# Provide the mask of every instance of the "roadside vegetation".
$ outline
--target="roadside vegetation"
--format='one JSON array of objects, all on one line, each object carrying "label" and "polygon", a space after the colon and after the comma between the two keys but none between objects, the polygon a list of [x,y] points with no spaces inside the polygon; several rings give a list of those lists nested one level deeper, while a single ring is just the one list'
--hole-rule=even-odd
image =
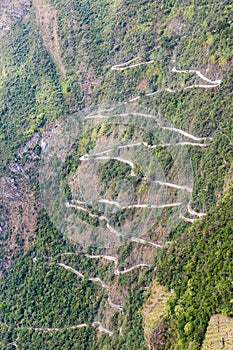
[{"label": "roadside vegetation", "polygon": [[[210,339],[208,334],[213,314],[233,318],[232,261],[233,194],[232,179],[233,144],[232,71],[233,29],[232,20],[233,6],[230,1],[201,0],[195,5],[187,0],[162,1],[146,0],[139,5],[138,0],[118,1],[35,0],[17,19],[10,14],[4,14],[8,28],[0,36],[0,148],[1,162],[0,169],[3,203],[1,216],[3,233],[0,254],[1,277],[0,282],[0,349],[34,349],[146,350],[150,344],[158,349],[197,350]],[[115,251],[105,252],[93,246],[83,247],[63,236],[51,221],[40,197],[38,173],[42,148],[39,140],[43,132],[49,133],[60,118],[78,114],[83,110],[93,112],[100,107],[107,110],[120,103],[139,107],[164,122],[160,130],[176,133],[181,137],[177,152],[187,147],[193,167],[194,184],[187,212],[176,229],[166,233],[166,227],[172,207],[162,208],[161,218],[148,233],[148,237],[132,237],[131,242]],[[65,159],[61,176],[62,188],[71,211],[95,228],[102,226],[110,231],[126,223],[143,208],[137,207],[138,199],[146,199],[147,191],[144,170],[120,157],[110,157],[98,165],[97,172],[101,195],[119,209],[117,183],[126,178],[134,188],[134,203],[119,210],[108,219],[84,201],[81,205],[75,201],[71,181],[77,174],[82,163],[86,161],[99,142],[108,141],[121,133],[121,141],[135,141],[137,137],[163,169],[167,181],[157,185],[167,187],[172,204],[181,186],[176,185],[177,170],[168,144],[159,144],[159,135],[141,131],[133,126],[114,125],[103,122],[101,126],[84,133],[74,143]],[[30,240],[20,233],[26,226],[22,218],[19,228],[12,219],[10,207],[16,206],[14,197],[26,192],[34,201],[28,201],[28,212],[35,217],[35,226],[24,229]],[[29,152],[23,152],[24,145],[36,135],[38,139]],[[6,222],[14,222],[14,230],[7,227]],[[13,193],[5,183],[12,183]],[[17,203],[20,212],[24,208]],[[148,201],[144,205],[151,207]]]}]

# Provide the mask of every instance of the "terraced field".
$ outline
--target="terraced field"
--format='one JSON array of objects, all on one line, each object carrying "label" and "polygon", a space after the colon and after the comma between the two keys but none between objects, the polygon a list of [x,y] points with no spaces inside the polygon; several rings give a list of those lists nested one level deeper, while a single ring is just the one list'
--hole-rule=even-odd
[{"label": "terraced field", "polygon": [[166,305],[169,298],[172,294],[173,292],[169,291],[164,287],[154,282],[151,288],[150,295],[147,301],[144,306],[142,313],[143,313],[144,331],[145,336],[146,340],[151,335],[153,331],[160,322],[162,319],[166,314]]},{"label": "terraced field", "polygon": [[233,320],[232,318],[216,314],[212,316],[209,322],[209,323],[204,341],[201,349],[203,350],[208,349],[215,350],[223,348],[224,349],[228,350],[232,350],[233,348]]}]

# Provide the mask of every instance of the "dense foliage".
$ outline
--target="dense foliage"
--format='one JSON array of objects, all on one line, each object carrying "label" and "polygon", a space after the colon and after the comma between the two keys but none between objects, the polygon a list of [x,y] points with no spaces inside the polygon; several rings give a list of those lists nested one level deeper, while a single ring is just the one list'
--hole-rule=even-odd
[{"label": "dense foliage", "polygon": [[[124,330],[120,337],[111,339],[108,335],[104,335],[98,340],[97,335],[97,326],[72,330],[72,326],[84,323],[90,324],[95,321],[100,321],[104,310],[103,301],[108,297],[103,292],[101,286],[90,281],[88,277],[100,277],[107,283],[114,279],[113,268],[111,263],[104,265],[97,259],[88,259],[82,254],[73,253],[75,247],[68,242],[53,226],[45,213],[41,211],[38,224],[38,240],[25,254],[16,261],[13,267],[8,270],[1,282],[0,316],[1,346],[12,343],[17,340],[17,347],[24,349],[38,349],[45,346],[52,349],[58,345],[62,347],[67,344],[73,349],[80,349],[82,343],[83,349],[103,349],[106,342],[106,349],[128,349],[134,342],[134,333],[138,334],[138,345],[135,349],[146,349],[143,334],[141,310],[144,301],[143,288],[152,278],[151,269],[143,272],[139,281],[137,272],[121,276],[119,284],[130,291],[121,317],[118,313],[113,314],[111,324],[117,335],[121,323]],[[73,273],[62,268],[59,263],[66,264],[84,273],[84,279],[79,278]],[[58,328],[58,331],[44,331],[36,328],[48,329]],[[63,256],[66,252],[70,253]]]},{"label": "dense foliage", "polygon": [[[162,253],[158,265],[158,278],[161,283],[175,290],[176,294],[169,302],[170,314],[172,321],[176,324],[176,329],[179,334],[180,342],[171,348],[178,349],[198,349],[200,344],[203,340],[210,316],[216,313],[227,315],[233,317],[233,289],[232,285],[233,273],[233,262],[232,258],[233,248],[233,216],[232,212],[233,198],[233,185],[231,185],[226,193],[216,206],[201,223],[196,224],[188,230],[181,232],[179,237],[176,241],[171,243]],[[167,344],[169,350],[172,345]]]},{"label": "dense foliage", "polygon": [[[68,241],[53,225],[45,211],[40,199],[38,180],[38,170],[41,147],[38,142],[34,148],[35,157],[33,161],[28,154],[20,155],[19,151],[35,133],[39,135],[62,116],[75,115],[83,109],[92,111],[101,106],[110,106],[136,98],[143,110],[156,116],[166,125],[172,125],[199,137],[209,138],[206,147],[187,146],[193,166],[194,182],[191,205],[196,210],[208,214],[194,225],[183,221],[167,238],[164,232],[169,211],[165,211],[149,238],[161,235],[161,242],[169,241],[161,253],[157,269],[157,277],[160,283],[176,291],[168,305],[168,314],[154,334],[164,339],[163,349],[194,350],[200,348],[211,314],[220,313],[233,317],[232,302],[232,228],[233,224],[232,211],[233,186],[229,186],[232,176],[232,52],[233,48],[232,3],[226,0],[183,0],[140,1],[90,0],[33,0],[24,15],[8,19],[10,28],[0,36],[0,154],[1,158],[0,175],[12,180],[16,189],[24,179],[31,183],[29,187],[37,205],[29,208],[30,215],[38,215],[34,238],[26,250],[18,226],[15,242],[11,237],[13,230],[9,229],[3,236],[0,257],[2,261],[19,245],[14,262],[0,281],[0,348],[5,349],[20,349],[75,349],[112,350],[147,349],[143,333],[142,310],[146,297],[144,290],[155,276],[153,269],[157,259],[156,254],[150,267],[119,276],[115,276],[113,260],[103,264],[100,260],[88,259],[79,246]],[[63,190],[68,201],[72,201],[72,190],[68,182],[79,168],[81,156],[93,149],[100,140],[114,137],[122,126],[110,126],[104,123],[101,127],[85,133],[75,143],[64,161],[62,180]],[[140,180],[143,169],[134,169],[139,177],[132,178],[130,165],[114,160],[100,164],[97,170],[103,196],[109,191],[113,199],[117,197],[115,182],[127,177],[133,182],[136,200],[138,194],[146,192],[145,183]],[[108,295],[99,285],[88,280],[91,275],[126,291],[123,311],[107,314],[113,336],[98,331],[97,326],[90,326],[95,321],[104,321]],[[168,148],[160,146],[151,151],[170,182],[176,177],[174,160]],[[117,250],[118,261],[121,265],[130,257],[134,263],[139,253],[132,243]],[[0,206],[2,230],[14,198],[4,188],[2,192],[6,202]],[[197,84],[209,84],[194,72],[178,73],[171,70],[174,66],[178,69],[199,70],[212,81],[212,88],[184,88]],[[127,222],[135,213],[135,208],[112,215],[110,222],[116,226]],[[75,210],[81,218],[97,228],[101,220],[85,211]],[[131,141],[139,130],[131,126],[123,130],[122,139]],[[129,69],[117,70],[110,67],[131,60],[139,65]],[[150,133],[139,135],[150,145],[158,143],[158,135]],[[83,279],[58,264],[65,264],[82,272]],[[87,321],[89,328],[68,328]],[[20,174],[8,167],[12,163],[22,169]],[[34,330],[40,328],[62,328],[55,331]],[[90,246],[88,252],[95,254],[102,253]],[[221,84],[213,85],[216,79],[221,79]]]}]

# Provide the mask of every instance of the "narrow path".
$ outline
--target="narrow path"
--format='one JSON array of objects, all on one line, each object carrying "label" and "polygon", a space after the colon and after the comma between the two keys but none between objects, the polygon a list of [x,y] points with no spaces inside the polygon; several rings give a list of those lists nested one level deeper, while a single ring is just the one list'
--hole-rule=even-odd
[{"label": "narrow path", "polygon": [[[84,256],[91,259],[103,259],[114,262],[114,274],[116,275],[125,274],[137,268],[142,267],[149,267],[150,265],[143,263],[137,264],[127,269],[121,270],[119,270],[118,265],[118,258],[111,256],[102,254],[98,255],[92,255],[85,253]],[[156,246],[157,247],[163,247],[160,245],[156,244],[152,242],[148,242],[144,240],[135,238],[131,238],[136,242],[140,242],[143,241],[143,244],[148,243],[150,243]],[[68,252],[67,253],[63,253],[60,255],[80,255],[77,253]],[[59,263],[59,265],[64,267],[66,266],[68,270],[71,270],[70,267],[64,264]],[[108,288],[106,284],[104,288]],[[78,272],[78,273],[80,277],[80,272]]]},{"label": "narrow path", "polygon": [[59,327],[44,328],[40,327],[31,328],[33,327],[28,327],[27,329],[36,331],[47,332],[61,331],[64,330],[75,329],[79,328],[88,327],[89,325],[85,323],[81,323],[83,324],[72,325],[74,326],[61,327],[57,328]]},{"label": "narrow path", "polygon": [[[123,206],[121,206],[119,202],[115,201],[109,201],[106,199],[103,200],[99,200],[99,202],[103,202],[111,204],[116,206],[119,208],[124,209],[139,208],[158,209],[159,209],[180,206],[183,204],[180,202],[169,203],[156,205],[154,204],[135,204]],[[100,216],[91,213],[85,208],[72,203],[67,202],[66,205],[68,207],[73,207],[73,208],[87,212],[91,217],[106,221],[108,224],[109,222],[108,218],[102,215]],[[161,181],[154,181],[161,184],[165,184],[166,186],[173,187],[181,189],[185,189],[185,186],[176,185],[171,183],[165,183]],[[119,231],[118,234],[120,234]]]},{"label": "narrow path", "polygon": [[109,329],[104,328],[100,322],[96,321],[97,322],[93,322],[92,325],[93,326],[97,325],[100,327],[98,327],[100,332],[102,332],[106,333],[110,336],[113,336],[113,332],[108,330]]},{"label": "narrow path", "polygon": [[195,85],[191,85],[184,88],[184,90],[195,88],[204,88],[206,89],[216,87],[220,85],[218,84],[211,85],[199,84],[193,84]]},{"label": "narrow path", "polygon": [[[66,205],[66,207],[70,207],[83,211],[87,212],[89,215],[90,216],[94,218],[98,218],[99,220],[104,221],[106,222],[106,226],[109,230],[111,232],[117,235],[118,237],[123,236],[123,235],[112,227],[109,223],[109,222],[108,218],[102,215],[100,216],[93,214],[87,209],[81,206],[71,203],[67,202]],[[85,204],[87,204],[86,202]]]},{"label": "narrow path", "polygon": [[131,174],[132,176],[136,176],[137,175],[133,172],[134,164],[132,161],[124,159],[120,157],[101,156],[97,156],[97,158],[95,155],[91,156],[91,157],[87,155],[84,155],[79,158],[81,162],[82,161],[89,161],[91,159],[105,160],[109,160],[111,159],[119,161],[127,164],[130,165],[131,169]]},{"label": "narrow path", "polygon": [[106,226],[109,230],[111,232],[117,236],[120,237],[121,236],[122,238],[123,235],[112,227],[107,220],[107,225]]},{"label": "narrow path", "polygon": [[[172,203],[156,205],[150,204],[136,204],[132,205],[122,206],[117,202],[112,202],[113,204],[121,207],[121,209],[139,208],[158,209],[181,206],[182,204],[181,202],[177,203]],[[114,233],[118,236],[123,236],[123,234],[116,230],[109,224],[109,220],[104,216],[100,216],[90,213],[87,209],[82,207],[75,204],[71,204],[67,202],[66,205],[68,207],[72,207],[76,209],[84,211],[89,213],[90,216],[97,218],[99,218],[99,220],[103,220],[108,224],[106,225],[110,232]],[[157,248],[161,248],[162,246],[157,244],[150,241],[146,241],[146,240],[135,237],[131,237],[130,241],[144,244],[148,244],[153,246]]]},{"label": "narrow path", "polygon": [[[154,60],[149,60],[151,61],[145,61],[137,63],[127,66],[126,63],[122,64],[118,64],[111,67],[111,70],[114,70],[121,71],[134,68],[142,65],[146,65],[150,64],[154,62]],[[137,59],[132,59],[134,60],[128,61],[128,63],[132,62],[134,62],[132,61]]]},{"label": "narrow path", "polygon": [[[91,259],[100,259],[102,258],[111,261],[113,261],[115,266],[114,273],[116,275],[125,274],[137,268],[142,267],[149,267],[150,265],[144,263],[138,264],[135,265],[127,269],[121,270],[119,270],[118,265],[118,260],[116,257],[105,255],[93,255],[85,254],[85,256]],[[160,245],[156,245],[157,247],[161,247]]]},{"label": "narrow path", "polygon": [[[146,98],[147,97],[153,96],[164,91],[166,91],[170,93],[176,93],[176,91],[169,88],[163,88],[165,89],[160,89],[154,92],[146,93],[145,94]],[[124,103],[130,103],[138,100],[142,97],[138,95],[139,96],[134,97],[130,99],[126,102]]]},{"label": "narrow path", "polygon": [[[109,261],[113,261],[114,263],[116,269],[118,264],[118,259],[115,257],[107,255],[95,255],[85,254],[85,256],[91,259],[101,259],[101,258],[105,259]],[[72,252],[71,254],[73,254]]]},{"label": "narrow path", "polygon": [[[85,160],[86,161],[93,159],[107,160],[111,159],[120,161],[121,162],[126,163],[130,165],[132,169],[131,176],[136,176],[134,172],[133,173],[133,168],[135,168],[135,166],[133,162],[122,158],[121,157],[103,156],[98,156],[99,152],[90,156],[88,154],[80,158],[81,161]],[[179,185],[171,183],[158,180],[157,180],[153,183],[157,183],[161,185],[161,186],[165,186],[178,189],[184,190],[189,192],[192,193],[192,188],[184,185]],[[102,199],[97,202],[118,206],[116,207],[121,208],[123,209],[127,207],[121,207],[119,203],[116,201],[110,201],[106,199]],[[158,206],[148,205],[141,205],[141,207],[145,207],[158,208]],[[112,150],[110,149],[107,150],[102,152],[100,152],[101,154],[106,153],[108,153]],[[119,146],[119,148],[125,148],[125,146]],[[79,201],[79,203],[85,204],[85,202],[83,202]],[[145,145],[144,144],[149,147],[146,143],[142,143],[141,144]],[[138,146],[141,143],[138,144],[134,144]],[[154,146],[150,146],[151,149]]]},{"label": "narrow path", "polygon": [[192,193],[192,188],[184,185],[179,185],[171,183],[160,181],[158,180],[153,182],[157,183],[160,184],[160,185],[169,187],[179,189],[184,190],[188,192]]},{"label": "narrow path", "polygon": [[[220,85],[220,83],[215,83],[217,84],[206,85],[208,84],[194,84],[183,88],[184,91],[185,90],[195,88],[202,88],[207,89],[216,87]],[[164,88],[166,89],[161,89],[154,92],[148,93],[145,94],[146,98],[147,97],[153,96],[164,91],[166,91],[170,93],[175,93],[181,91],[182,89],[180,90],[173,90],[169,88]],[[142,97],[138,95],[138,96],[132,98],[125,102],[126,104],[129,103],[134,102],[140,99]]]},{"label": "narrow path", "polygon": [[218,80],[213,80],[209,79],[202,74],[199,70],[177,70],[174,66],[171,71],[177,73],[194,73],[198,75],[201,79],[208,82],[213,85],[201,85],[201,87],[212,87],[217,86],[221,84],[221,80],[220,79]]},{"label": "narrow path", "polygon": [[125,103],[129,102],[133,102],[138,100],[142,97],[138,96],[135,96],[137,97],[132,98],[128,101]]},{"label": "narrow path", "polygon": [[[76,203],[76,200],[72,200],[72,203],[67,202],[66,205],[66,207],[70,208],[68,207],[74,208],[78,210],[80,210],[88,213],[90,217],[95,218],[100,218],[98,219],[103,218],[99,216],[91,213],[89,210],[81,206],[77,205],[73,203],[75,201]],[[87,204],[85,201],[84,204]]]},{"label": "narrow path", "polygon": [[110,205],[114,205],[119,208],[121,208],[120,204],[116,201],[112,201],[105,199],[101,199],[97,201],[100,203],[109,204]]},{"label": "narrow path", "polygon": [[[96,283],[100,284],[103,289],[106,289],[110,294],[110,289],[108,285],[102,280],[98,277],[89,277],[88,280],[93,282]],[[83,279],[84,279],[84,275],[75,269],[70,266],[66,265],[62,263],[57,263],[57,265],[58,265],[69,271],[70,271],[79,277]],[[118,310],[122,310],[123,308],[123,306],[122,305],[118,305],[112,302],[111,299],[110,295],[109,295],[107,300],[110,306],[111,306],[118,309]]]},{"label": "narrow path", "polygon": [[147,145],[147,147],[153,149],[153,148],[162,147],[168,147],[182,145],[180,146],[188,145],[201,147],[205,147],[209,146],[209,144],[190,142],[184,142],[186,141],[182,142],[183,141],[175,143],[170,143],[154,145]]},{"label": "narrow path", "polygon": [[207,139],[211,140],[214,138],[208,137],[198,137],[191,134],[182,130],[182,129],[171,127],[162,127],[163,130],[168,130],[176,132],[184,136],[193,140],[198,141],[207,140]]},{"label": "narrow path", "polygon": [[134,242],[142,244],[148,244],[153,246],[157,248],[161,248],[163,246],[150,241],[146,241],[146,240],[139,238],[133,237],[132,236],[131,241]]},{"label": "narrow path", "polygon": [[[195,84],[185,87],[184,90],[195,88],[202,88],[207,89],[216,87],[220,85],[221,83],[221,79],[216,80],[212,80],[203,75],[199,70],[179,70],[174,67],[173,67],[171,71],[175,73],[194,73],[198,76],[203,80],[209,83],[208,85],[206,84]],[[115,70],[122,71],[124,70],[133,68],[144,64],[149,64],[154,62],[154,60],[146,61],[129,65],[127,65],[131,63],[138,59],[140,57],[136,57],[124,63],[117,64],[112,66],[110,70]],[[177,91],[175,91],[170,88],[164,88],[150,93],[146,93],[145,96],[148,97],[152,96],[161,92],[166,91],[171,93],[175,93]],[[137,96],[130,99],[126,102],[124,103],[129,103],[134,102],[140,99],[141,97],[142,96]]]},{"label": "narrow path", "polygon": [[78,199],[73,199],[72,202],[74,201],[78,204],[82,205],[86,205],[86,202],[85,201],[81,201]]},{"label": "narrow path", "polygon": [[192,215],[197,216],[200,218],[205,216],[208,214],[204,213],[199,213],[192,209],[190,203],[188,203],[187,208],[188,212]]},{"label": "narrow path", "polygon": [[[181,135],[196,141],[200,141],[213,140],[213,138],[211,137],[198,137],[187,132],[179,128],[162,126],[160,127],[164,130],[168,130],[173,131],[177,133],[181,134]],[[122,117],[137,116],[141,117],[140,116],[147,118],[154,119],[156,120],[155,116],[150,114],[131,112],[133,113],[125,113],[117,114],[116,117]],[[106,115],[101,115],[95,114],[97,115],[90,115],[84,118],[87,119],[96,119],[107,118],[110,116]],[[183,145],[188,144],[190,144],[191,143],[182,142]],[[170,146],[169,142],[168,144],[164,144],[165,147],[166,146]],[[145,147],[147,145],[148,147],[148,144],[144,143]],[[207,146],[203,144],[202,148]],[[139,143],[134,144],[137,145],[139,145]],[[201,145],[199,144],[193,144],[196,145]],[[163,146],[164,145],[159,145],[159,146]],[[191,145],[193,145],[192,142]]]},{"label": "narrow path", "polygon": [[[177,67],[173,67],[171,71],[171,72],[178,73],[194,73],[203,80],[209,83],[208,85],[206,84],[195,84],[185,87],[184,90],[195,88],[202,88],[207,89],[216,87],[220,85],[221,83],[221,79],[216,80],[212,80],[203,75],[199,70],[189,69],[183,70],[179,70],[175,68]],[[130,65],[129,64],[135,61],[141,57],[138,56],[124,63],[117,64],[112,66],[111,69],[112,70],[122,71],[128,69],[134,68],[141,65],[145,64],[149,64],[154,62],[154,60],[146,61],[141,62]],[[166,91],[170,93],[174,93],[177,92],[169,88],[165,88],[154,92],[148,93],[145,94],[146,97],[149,97],[164,91]],[[130,99],[126,102],[124,103],[129,103],[134,102],[140,99],[141,97],[142,96],[137,96]]]},{"label": "narrow path", "polygon": [[[115,266],[114,270],[114,274],[117,276],[125,274],[132,271],[137,268],[144,267],[149,267],[149,265],[144,263],[141,263],[124,270],[119,270],[117,266],[118,264],[118,260],[116,257],[105,255],[93,255],[85,254],[86,257],[93,259],[98,259],[102,258],[111,261],[113,261]],[[89,277],[88,279],[93,282],[98,283],[102,286],[102,288],[107,290],[108,292],[110,294],[110,289],[108,285],[98,277]],[[84,275],[75,269],[69,266],[62,263],[58,263],[58,265],[73,273],[79,277],[83,279],[84,279]],[[109,296],[107,300],[109,305],[114,308],[118,309],[120,311],[124,310],[123,309],[123,305],[115,304],[117,303],[112,302],[110,295]],[[156,246],[157,247],[162,247],[151,242],[147,242],[143,240],[139,240],[140,242],[142,241],[146,243],[150,243]],[[71,255],[76,253],[64,253],[61,255]],[[137,241],[136,239],[133,241]]]},{"label": "narrow path", "polygon": [[182,215],[180,215],[180,218],[184,220],[186,222],[188,222],[193,223],[197,221],[199,219],[194,219],[188,218]]},{"label": "narrow path", "polygon": [[103,281],[98,277],[89,277],[89,280],[93,282],[99,283],[102,287],[103,288],[109,290],[109,288],[104,281]]},{"label": "narrow path", "polygon": [[119,67],[126,66],[131,63],[135,61],[141,57],[138,56],[134,58],[127,61],[126,62],[113,65],[112,67],[117,67],[118,68]]},{"label": "narrow path", "polygon": [[[171,207],[180,206],[183,204],[181,203],[171,203],[158,205],[146,204],[137,204],[124,206],[120,206],[119,202],[113,201],[109,201],[105,199],[99,201],[99,202],[108,203],[112,205],[116,205],[117,207],[122,209],[137,208],[154,208],[159,209]],[[107,227],[110,231],[118,236],[123,236],[123,234],[122,234],[116,230],[110,225],[108,220],[105,216],[101,216],[95,215],[91,213],[85,208],[78,206],[74,204],[67,203],[66,206],[69,207],[73,207],[77,209],[82,210],[89,213],[90,216],[104,220],[107,222]],[[134,237],[133,238],[132,236],[131,241],[144,244],[149,244],[159,248],[163,246],[154,243],[150,241],[148,241]],[[190,214],[194,216],[198,216],[199,218],[203,217],[207,215],[206,213],[199,213],[192,209],[190,203],[187,206],[187,210]],[[184,186],[177,185],[170,183],[166,183],[167,186],[182,189],[186,188],[187,191],[191,193],[191,188]],[[187,218],[181,214],[180,216],[184,221],[193,223],[198,219],[191,218]],[[159,181],[157,182],[163,184],[161,183],[163,182]]]},{"label": "narrow path", "polygon": [[84,279],[84,275],[75,269],[69,266],[64,264],[65,263],[57,263],[57,265],[58,265],[69,271],[70,271],[79,277],[83,279]]},{"label": "narrow path", "polygon": [[[118,149],[131,148],[135,147],[142,146],[142,145],[149,149],[154,149],[160,147],[164,147],[179,146],[192,145],[190,146],[206,147],[210,145],[206,143],[189,142],[187,141],[181,141],[174,143],[162,143],[158,144],[150,145],[148,143],[141,141],[141,142],[125,144],[126,145],[117,145],[116,148],[113,148],[102,151],[94,154],[94,156],[98,156],[100,155],[107,154]],[[85,157],[89,157],[93,155],[90,155],[86,154]]]},{"label": "narrow path", "polygon": [[[172,70],[172,72],[181,73],[196,73],[201,79],[210,83],[211,84],[195,84],[182,88],[185,90],[195,88],[202,88],[207,89],[216,87],[220,85],[221,84],[221,80],[211,80],[206,77],[198,70],[177,70],[174,66]],[[172,93],[174,93],[178,92],[169,88],[163,88],[165,89],[161,89],[154,92],[148,93],[145,94],[146,97],[149,97],[162,92],[165,91]],[[126,103],[130,102],[128,103],[134,102],[140,99],[141,97],[142,96],[137,96],[128,100]],[[117,69],[119,70],[123,70],[123,68],[121,69]],[[130,68],[130,67],[131,66],[127,67]]]},{"label": "narrow path", "polygon": [[30,330],[44,332],[65,331],[63,330],[76,329],[86,327],[94,327],[97,325],[100,332],[103,332],[109,335],[109,336],[113,336],[114,333],[104,327],[103,326],[100,322],[96,321],[90,324],[84,323],[71,326],[63,327],[57,328],[59,327],[49,328],[42,328],[38,327],[32,328],[34,327],[29,327],[26,329]]},{"label": "narrow path", "polygon": [[[141,146],[143,146],[149,149],[154,149],[160,147],[182,146],[188,145],[202,147],[206,147],[210,145],[205,143],[188,142],[182,141],[175,143],[165,143],[150,145],[148,143],[141,141],[142,142],[133,143],[122,145],[118,145],[114,148],[112,148],[93,154],[88,154],[84,155],[79,159],[82,161],[86,161],[94,158],[95,159],[104,159],[104,158],[99,158],[99,156],[101,156],[117,150],[118,149],[131,148]],[[134,163],[124,159],[120,157],[115,158],[113,157],[109,157],[112,159],[116,159],[123,162],[128,163],[132,168],[134,165]],[[80,201],[79,202],[80,204],[84,204],[84,202]],[[106,158],[105,159],[109,159],[110,158]]]},{"label": "narrow path", "polygon": [[149,267],[149,265],[144,263],[140,263],[142,264],[138,264],[134,266],[133,266],[130,268],[123,270],[116,269],[115,272],[116,275],[121,275],[122,273],[122,275],[134,270],[135,269],[139,267]]},{"label": "narrow path", "polygon": [[[152,204],[134,204],[130,205],[122,206],[117,202],[113,201],[114,202],[109,201],[109,203],[116,205],[122,209],[141,208],[159,209],[173,207],[180,206],[183,204],[180,202],[178,202],[163,204],[156,205]],[[95,218],[99,218],[100,220],[104,220],[108,223],[109,222],[107,218],[104,216],[100,216],[90,213],[87,209],[80,206],[74,205],[76,204],[71,204],[67,202],[66,205],[68,207],[72,207],[89,213],[89,215]],[[173,184],[168,184],[172,186],[169,187],[174,187]],[[119,231],[118,234],[120,234]],[[182,188],[183,190],[183,185]]]},{"label": "narrow path", "polygon": [[156,205],[150,204],[136,204],[124,206],[123,205],[122,209],[139,208],[150,208],[159,209],[173,207],[180,206],[183,204],[180,202],[178,203],[172,203]]}]

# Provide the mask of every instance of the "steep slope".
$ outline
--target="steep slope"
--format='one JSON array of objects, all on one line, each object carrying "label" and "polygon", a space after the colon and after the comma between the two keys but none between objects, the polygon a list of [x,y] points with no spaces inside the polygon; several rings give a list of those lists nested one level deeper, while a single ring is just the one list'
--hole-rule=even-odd
[{"label": "steep slope", "polygon": [[26,0],[15,0],[11,1],[3,0],[0,5],[0,36],[2,36],[16,23],[23,17],[27,14],[30,8],[30,2]]},{"label": "steep slope", "polygon": [[[232,84],[232,21],[233,5],[228,1],[200,1],[196,4],[188,1],[118,1],[34,0],[30,3],[22,0],[0,2],[0,152],[1,156],[0,183],[1,212],[0,289],[1,348],[8,349],[66,348],[75,349],[194,349],[200,348],[211,316],[217,313],[232,317],[231,262],[232,215],[230,202],[232,198]],[[148,287],[156,278],[166,288],[175,290],[166,307],[167,315],[158,323],[151,320],[154,314],[149,305],[160,305],[156,292],[148,298]],[[51,160],[45,193],[40,178],[47,158]],[[64,221],[64,213],[81,224],[75,227]],[[54,178],[59,180],[59,197],[53,196]],[[114,245],[109,248],[100,244],[105,237]],[[82,241],[78,233],[80,228],[84,232]],[[76,125],[84,127],[82,133]]]},{"label": "steep slope", "polygon": [[157,271],[158,277],[160,282],[174,289],[176,293],[176,297],[170,302],[170,314],[171,318],[170,323],[175,322],[178,333],[181,341],[175,346],[170,345],[166,348],[191,349],[198,349],[203,340],[210,316],[219,313],[232,317],[233,313],[232,300],[233,293],[232,284],[232,247],[233,238],[232,223],[233,217],[232,212],[233,184],[228,189],[223,197],[217,204],[215,209],[211,211],[201,222],[196,224],[184,233],[181,233],[179,238],[165,249],[161,256]]},{"label": "steep slope", "polygon": [[233,342],[232,329],[233,329],[232,324],[232,318],[220,315],[213,315],[210,320],[208,326],[204,341],[202,347],[202,349],[218,349],[220,344],[224,348],[229,350],[232,346]]}]

